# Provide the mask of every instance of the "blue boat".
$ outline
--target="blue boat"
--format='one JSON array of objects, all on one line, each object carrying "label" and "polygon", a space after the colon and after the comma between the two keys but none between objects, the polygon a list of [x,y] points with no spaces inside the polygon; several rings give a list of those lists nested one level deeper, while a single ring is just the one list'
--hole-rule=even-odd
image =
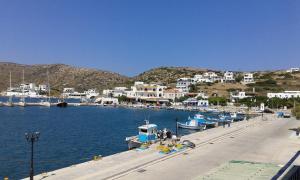
[{"label": "blue boat", "polygon": [[139,148],[142,144],[147,143],[153,143],[157,141],[157,125],[155,124],[149,124],[149,121],[146,120],[146,124],[138,127],[139,133],[137,136],[127,137],[126,136],[126,140],[128,144],[128,149],[130,149]]},{"label": "blue boat", "polygon": [[231,117],[233,121],[241,121],[245,119],[245,116],[241,113],[233,112],[235,113],[230,113],[230,117]]},{"label": "blue boat", "polygon": [[[197,120],[200,124],[206,125],[206,127],[214,127],[218,126],[218,123],[214,121],[210,121],[209,119],[204,117],[204,115],[200,114],[195,114],[193,119]],[[189,119],[191,119],[190,116]]]}]

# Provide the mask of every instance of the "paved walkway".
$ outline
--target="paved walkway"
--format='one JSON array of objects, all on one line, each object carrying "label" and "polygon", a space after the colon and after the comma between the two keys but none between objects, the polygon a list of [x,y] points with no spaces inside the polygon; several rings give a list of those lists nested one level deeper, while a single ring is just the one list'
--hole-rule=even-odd
[{"label": "paved walkway", "polygon": [[106,157],[98,161],[92,161],[57,170],[46,174],[36,176],[35,179],[61,179],[117,179],[141,179],[145,180],[150,179],[194,179],[204,175],[223,164],[233,160],[239,160],[256,162],[271,163],[279,165],[283,165],[299,150],[300,140],[290,128],[294,128],[300,126],[300,122],[293,119],[278,119],[273,115],[265,115],[264,120],[259,117],[249,121],[243,121],[232,124],[230,128],[226,128],[220,127],[197,133],[185,136],[183,139],[188,139],[197,144],[196,149],[190,149],[177,153],[169,155],[165,155],[159,154],[154,144],[150,149],[139,152],[134,150],[121,153]]}]

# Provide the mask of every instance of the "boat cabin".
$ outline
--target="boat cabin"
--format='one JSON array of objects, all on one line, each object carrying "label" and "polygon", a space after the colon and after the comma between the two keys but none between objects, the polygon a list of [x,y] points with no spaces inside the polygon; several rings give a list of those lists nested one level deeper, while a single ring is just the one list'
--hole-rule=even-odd
[{"label": "boat cabin", "polygon": [[195,126],[195,127],[200,125],[199,121],[194,119],[191,119],[188,123],[187,125],[191,126]]},{"label": "boat cabin", "polygon": [[138,140],[143,143],[149,142],[151,141],[155,141],[157,137],[156,138],[157,132],[157,125],[153,124],[146,124],[144,125],[143,125],[139,127],[138,126],[139,131]]},{"label": "boat cabin", "polygon": [[195,114],[194,118],[197,119],[204,119],[204,116],[201,114]]}]

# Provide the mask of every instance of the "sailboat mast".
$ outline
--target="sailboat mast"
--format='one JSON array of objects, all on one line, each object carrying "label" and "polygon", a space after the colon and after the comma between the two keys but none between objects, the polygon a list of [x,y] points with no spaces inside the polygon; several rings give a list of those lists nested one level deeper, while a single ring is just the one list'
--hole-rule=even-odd
[{"label": "sailboat mast", "polygon": [[11,70],[10,72],[10,91],[11,89]]},{"label": "sailboat mast", "polygon": [[48,101],[50,102],[51,101],[50,98],[50,89],[51,91],[50,87],[49,78],[49,73],[47,69],[47,79],[48,93]]},{"label": "sailboat mast", "polygon": [[22,82],[23,80],[22,84],[23,82],[22,91],[22,95],[24,99],[24,84],[25,86],[24,81],[24,68],[23,70],[23,78]]}]

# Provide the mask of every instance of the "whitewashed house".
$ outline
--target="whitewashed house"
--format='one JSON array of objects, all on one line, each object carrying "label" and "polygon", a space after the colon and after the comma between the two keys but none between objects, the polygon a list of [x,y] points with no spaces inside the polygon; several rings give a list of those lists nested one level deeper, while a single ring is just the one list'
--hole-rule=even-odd
[{"label": "whitewashed house", "polygon": [[300,70],[300,68],[291,68],[289,69],[285,72],[291,73],[295,72],[299,72]]},{"label": "whitewashed house", "polygon": [[254,79],[253,73],[246,73],[244,74],[243,83],[247,84],[250,83],[254,83],[255,82]]},{"label": "whitewashed house", "polygon": [[114,97],[127,96],[127,88],[125,87],[116,87],[113,89],[107,89],[103,90],[102,94],[104,95],[102,96],[109,97]]},{"label": "whitewashed house", "polygon": [[184,96],[184,93],[182,91],[175,88],[171,89],[168,89],[164,90],[164,95],[163,97],[167,99],[172,100],[174,103],[175,99],[178,99]]},{"label": "whitewashed house", "polygon": [[209,83],[217,82],[221,80],[221,76],[220,78],[215,72],[205,72],[203,75],[203,76],[206,80],[206,82],[211,82]]},{"label": "whitewashed house", "polygon": [[40,84],[38,87],[39,92],[40,91],[47,92],[48,90],[48,86],[44,84]]},{"label": "whitewashed house", "polygon": [[209,105],[209,101],[207,100],[198,100],[195,98],[189,98],[184,101],[183,102],[184,105],[187,106],[195,106],[208,107]]},{"label": "whitewashed house", "polygon": [[234,77],[234,73],[229,71],[226,71],[224,74],[223,78],[223,82],[234,82],[235,81]]},{"label": "whitewashed house", "polygon": [[234,92],[230,93],[230,98],[232,102],[236,102],[238,100],[246,98],[252,97],[252,95],[250,95],[243,91],[239,91],[241,92]]},{"label": "whitewashed house", "polygon": [[193,79],[195,81],[193,82],[199,83],[208,82],[209,81],[210,83],[210,80],[206,78],[202,75],[195,75]]},{"label": "whitewashed house", "polygon": [[285,92],[277,93],[267,93],[267,97],[270,98],[276,98],[285,99],[296,98],[300,98],[300,91],[283,91]]},{"label": "whitewashed house", "polygon": [[126,96],[130,99],[134,99],[135,101],[150,102],[162,103],[169,102],[169,100],[165,98],[164,97],[164,90],[168,87],[153,83],[149,84],[145,84],[144,82],[134,82],[136,83],[132,86],[130,91],[126,91]]},{"label": "whitewashed house", "polygon": [[176,88],[180,90],[184,93],[188,93],[189,91],[189,87],[191,84],[195,84],[195,82],[193,78],[181,78],[179,79],[178,79],[176,84]]}]

